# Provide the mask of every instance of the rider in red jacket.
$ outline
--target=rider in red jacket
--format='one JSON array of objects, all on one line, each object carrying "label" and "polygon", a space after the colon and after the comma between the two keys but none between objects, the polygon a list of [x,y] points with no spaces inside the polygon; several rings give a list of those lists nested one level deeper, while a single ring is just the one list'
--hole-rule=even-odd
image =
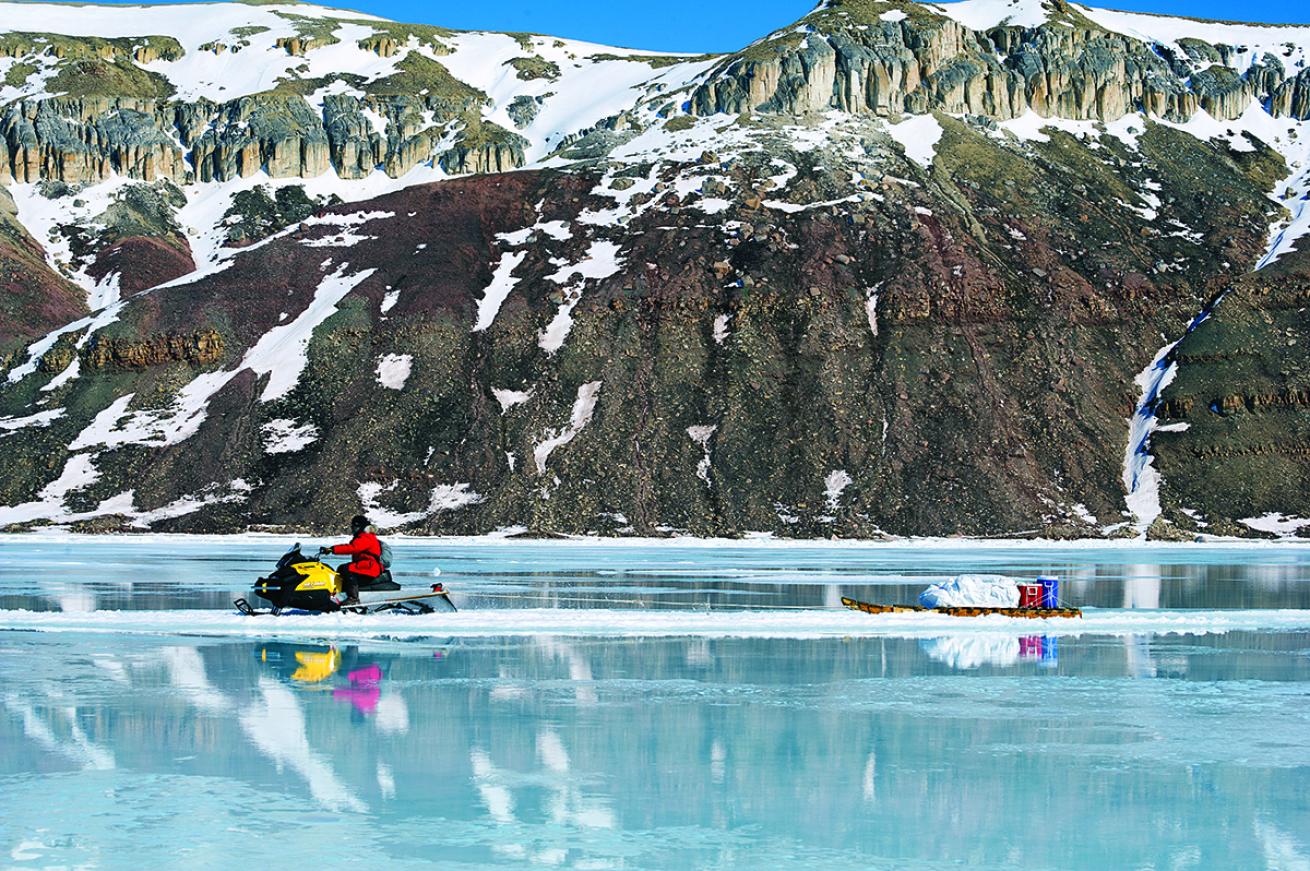
[{"label": "rider in red jacket", "polygon": [[320,554],[352,555],[352,559],[350,563],[339,570],[346,596],[341,605],[353,605],[359,602],[358,594],[361,581],[366,582],[377,578],[383,571],[381,560],[381,545],[378,539],[369,529],[369,522],[366,517],[359,515],[353,518],[351,522],[352,539],[349,543],[320,548]]}]

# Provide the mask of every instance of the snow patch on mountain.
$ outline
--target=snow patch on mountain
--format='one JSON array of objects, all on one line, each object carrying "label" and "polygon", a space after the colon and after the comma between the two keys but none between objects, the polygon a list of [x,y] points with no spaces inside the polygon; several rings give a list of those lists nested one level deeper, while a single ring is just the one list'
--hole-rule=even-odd
[{"label": "snow patch on mountain", "polygon": [[866,299],[865,308],[867,321],[870,329],[871,334],[875,339],[879,335],[877,314],[880,292],[882,285],[880,284],[866,290]]},{"label": "snow patch on mountain", "polygon": [[92,315],[72,322],[56,329],[29,345],[27,349],[27,359],[21,364],[13,368],[6,377],[6,382],[12,385],[35,372],[42,358],[55,344],[61,336],[85,330],[84,334],[75,344],[75,348],[80,350],[95,332],[115,321],[123,305],[120,301]]},{"label": "snow patch on mountain", "polygon": [[248,370],[269,377],[260,398],[264,402],[282,398],[294,388],[307,362],[306,351],[315,328],[338,310],[336,306],[348,293],[374,273],[373,269],[346,275],[347,263],[322,280],[313,299],[304,311],[292,321],[272,328],[253,345],[235,369],[202,374],[183,387],[168,408],[128,411],[133,394],[119,397],[97,416],[75,439],[69,449],[77,450],[98,445],[114,447],[126,444],[165,446],[184,441],[196,433],[206,417],[209,401],[240,372]]},{"label": "snow patch on mountain", "polygon": [[831,472],[825,479],[825,499],[830,510],[834,512],[839,511],[842,494],[853,481],[850,475],[846,470],[838,469]]},{"label": "snow patch on mountain", "polygon": [[213,504],[238,502],[246,499],[253,488],[245,481],[238,478],[226,484],[211,484],[198,493],[183,496],[155,509],[144,511],[135,508],[135,492],[130,490],[102,500],[91,511],[71,512],[65,504],[69,496],[98,482],[101,476],[95,464],[96,453],[75,454],[67,460],[59,477],[40,491],[35,501],[13,506],[0,506],[0,526],[38,521],[69,523],[110,515],[126,517],[134,527],[147,528],[158,521],[181,517]]},{"label": "snow patch on mountain", "polygon": [[404,354],[387,354],[380,357],[376,370],[377,380],[384,387],[394,390],[402,390],[411,373],[413,359],[412,355]]},{"label": "snow patch on mountain", "polygon": [[337,305],[347,294],[373,274],[374,268],[347,275],[348,264],[342,264],[336,271],[322,280],[309,307],[291,322],[271,329],[247,352],[240,368],[268,375],[269,379],[260,399],[265,402],[283,397],[295,387],[307,362],[306,353],[310,339],[316,327],[337,311]]},{"label": "snow patch on mountain", "polygon": [[125,177],[115,176],[103,183],[77,190],[75,194],[50,199],[42,194],[43,184],[9,184],[7,188],[17,207],[19,221],[43,248],[46,261],[51,268],[82,288],[87,293],[87,307],[94,312],[103,309],[118,301],[117,279],[107,280],[105,284],[89,275],[86,270],[91,265],[89,261],[79,261],[73,254],[70,235],[59,229],[66,226],[75,226],[91,231],[96,229],[95,218],[100,215],[112,204],[123,189],[135,182]]},{"label": "snow patch on mountain", "polygon": [[[530,163],[548,157],[567,135],[594,126],[599,121],[625,111],[649,93],[682,87],[714,66],[714,60],[690,61],[656,69],[640,58],[656,54],[550,37],[527,37],[531,44],[530,52],[517,38],[506,34],[477,32],[457,34],[448,41],[453,53],[437,58],[454,76],[487,93],[493,106],[483,117],[507,129],[515,129],[530,142],[525,155]],[[534,56],[558,69],[558,75],[521,79],[512,63],[517,59]],[[530,123],[520,128],[509,115],[509,106],[519,97],[540,98],[540,107]]]},{"label": "snow patch on mountain", "polygon": [[66,415],[66,409],[58,408],[39,412],[30,415],[19,417],[0,417],[0,432],[0,438],[4,438],[4,434],[31,427],[38,428],[48,427],[54,421]]},{"label": "snow patch on mountain", "polygon": [[533,390],[519,391],[505,389],[493,388],[492,392],[495,398],[502,408],[502,414],[508,412],[510,408],[527,402],[533,394]]},{"label": "snow patch on mountain", "polygon": [[[253,487],[243,479],[236,479],[225,485],[217,483],[210,485],[197,493],[184,496],[156,509],[145,511],[123,511],[114,513],[122,513],[131,518],[132,525],[139,528],[147,528],[162,520],[179,518],[196,512],[211,505],[236,503],[247,500]],[[134,504],[134,491],[128,491],[119,498],[126,497],[128,504]]]},{"label": "snow patch on mountain", "polygon": [[572,326],[572,312],[581,299],[583,287],[587,280],[599,281],[618,273],[623,263],[618,245],[608,240],[597,240],[591,244],[585,257],[576,263],[563,265],[555,272],[544,277],[557,284],[572,283],[561,291],[565,295],[554,317],[539,337],[539,346],[549,354],[553,354],[561,348]]},{"label": "snow patch on mountain", "polygon": [[887,125],[887,133],[903,147],[907,158],[926,168],[930,167],[935,157],[935,149],[943,134],[943,129],[935,117],[931,115],[910,116],[900,123]]},{"label": "snow patch on mountain", "polygon": [[445,484],[430,488],[427,506],[420,510],[401,512],[382,506],[378,500],[384,494],[394,492],[400,483],[394,480],[386,484],[378,482],[361,482],[357,489],[363,511],[375,526],[383,530],[399,528],[425,519],[437,513],[456,510],[482,502],[484,497],[472,490],[469,483]]},{"label": "snow patch on mountain", "polygon": [[394,217],[394,212],[378,211],[342,214],[331,214],[312,216],[301,223],[296,229],[303,230],[318,226],[329,226],[341,228],[339,232],[333,235],[300,240],[300,244],[309,247],[351,247],[362,242],[373,240],[378,237],[354,233],[355,230],[372,221]]},{"label": "snow patch on mountain", "polygon": [[696,474],[704,483],[707,487],[711,485],[710,473],[711,467],[711,455],[710,440],[717,429],[717,425],[711,424],[689,426],[686,431],[689,437],[703,449],[703,456],[697,465]]},{"label": "snow patch on mountain", "polygon": [[547,460],[556,449],[572,441],[592,419],[597,400],[603,381],[592,381],[581,385],[577,391],[577,397],[573,405],[569,421],[564,427],[548,430],[534,448],[534,461],[539,475],[545,473]]},{"label": "snow patch on mountain", "polygon": [[311,423],[300,424],[293,420],[282,418],[267,422],[261,428],[265,453],[270,454],[291,453],[302,449],[318,439],[320,435],[318,427]]},{"label": "snow patch on mountain", "polygon": [[957,2],[928,4],[928,8],[941,13],[972,30],[983,31],[1003,25],[1028,28],[1035,28],[1047,22],[1049,16],[1046,7],[1046,0],[961,0]]},{"label": "snow patch on mountain", "polygon": [[729,325],[731,320],[731,316],[727,314],[722,314],[715,317],[713,324],[713,339],[717,345],[722,345],[730,336],[730,332]]},{"label": "snow patch on mountain", "polygon": [[518,282],[512,275],[514,269],[522,263],[528,252],[524,250],[507,252],[503,254],[493,274],[491,282],[485,289],[482,297],[478,302],[476,321],[472,331],[477,332],[484,331],[491,326],[503,303]]},{"label": "snow patch on mountain", "polygon": [[[176,60],[157,60],[139,65],[168,79],[177,89],[179,100],[208,99],[222,101],[266,90],[297,67],[308,64],[311,79],[316,67],[374,78],[387,60],[354,44],[360,37],[376,30],[361,23],[386,21],[367,14],[304,4],[271,4],[211,3],[200,9],[193,5],[121,6],[80,5],[73,15],[65,5],[40,3],[4,3],[0,5],[0,32],[43,32],[74,36],[116,38],[168,35],[177,39],[185,53]],[[278,39],[296,36],[298,30],[294,17],[339,21],[336,30],[342,42],[308,52],[305,57],[294,57],[276,45]],[[233,45],[247,43],[238,51],[211,52],[200,47],[215,41]],[[243,28],[265,28],[258,34],[244,29],[240,38],[232,32]]]},{"label": "snow patch on mountain", "polygon": [[1231,60],[1232,69],[1244,70],[1268,53],[1273,54],[1290,71],[1302,70],[1310,58],[1306,51],[1310,44],[1310,25],[1267,25],[1209,21],[1093,8],[1079,5],[1074,8],[1094,23],[1106,29],[1155,45],[1167,46],[1177,57],[1188,57],[1180,44],[1183,39],[1195,39],[1214,44],[1224,44],[1237,48]]},{"label": "snow patch on mountain", "polygon": [[64,501],[72,493],[85,488],[99,480],[100,474],[95,465],[93,454],[79,454],[69,458],[59,476],[40,491],[34,501],[13,506],[0,507],[0,526],[30,522],[36,520],[53,519],[68,515]]},{"label": "snow patch on mountain", "polygon": [[539,222],[531,226],[516,231],[499,233],[496,238],[514,247],[524,245],[533,238],[537,231],[541,231],[549,237],[558,241],[565,241],[572,238],[572,233],[567,222],[558,220]]},{"label": "snow patch on mountain", "polygon": [[1310,519],[1289,516],[1281,513],[1273,512],[1257,517],[1246,518],[1238,521],[1252,529],[1285,537],[1295,537],[1304,527],[1310,527]]},{"label": "snow patch on mountain", "polygon": [[1056,117],[1044,117],[1030,108],[1024,114],[1016,118],[998,122],[997,129],[1008,132],[1023,142],[1049,143],[1052,138],[1044,131],[1052,129],[1063,131],[1080,138],[1097,137],[1101,136],[1101,126],[1099,122],[1073,120]]}]

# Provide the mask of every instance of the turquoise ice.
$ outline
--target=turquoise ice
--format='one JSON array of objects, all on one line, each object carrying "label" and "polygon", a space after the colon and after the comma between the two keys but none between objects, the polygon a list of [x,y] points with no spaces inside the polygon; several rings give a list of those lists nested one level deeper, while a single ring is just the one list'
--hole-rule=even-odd
[{"label": "turquoise ice", "polygon": [[[408,632],[401,617],[363,631],[241,635],[197,609],[222,609],[289,541],[5,539],[0,584],[0,742],[0,866],[133,868],[330,867],[793,868],[1300,868],[1310,861],[1310,650],[1307,551],[1294,548],[816,547],[410,542],[396,548],[409,583],[423,584],[437,564],[467,614],[507,634]],[[1095,632],[963,623],[871,633],[722,637],[712,625],[776,614],[813,622],[880,619],[823,610],[841,595],[908,602],[927,579],[964,571],[1062,575],[1065,596],[1087,605]],[[655,634],[592,633],[596,610]],[[555,614],[536,634],[511,621],[510,608],[522,616]],[[1183,615],[1172,629],[1149,621],[1160,613]],[[694,619],[689,635],[656,630]],[[157,617],[132,627],[124,611]]]}]

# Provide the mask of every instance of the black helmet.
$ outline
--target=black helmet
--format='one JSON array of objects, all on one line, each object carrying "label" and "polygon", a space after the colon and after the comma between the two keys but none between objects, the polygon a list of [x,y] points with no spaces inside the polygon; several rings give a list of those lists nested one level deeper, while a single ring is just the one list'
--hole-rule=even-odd
[{"label": "black helmet", "polygon": [[369,520],[364,515],[355,515],[351,521],[351,530],[353,534],[359,534],[365,532],[369,525]]}]

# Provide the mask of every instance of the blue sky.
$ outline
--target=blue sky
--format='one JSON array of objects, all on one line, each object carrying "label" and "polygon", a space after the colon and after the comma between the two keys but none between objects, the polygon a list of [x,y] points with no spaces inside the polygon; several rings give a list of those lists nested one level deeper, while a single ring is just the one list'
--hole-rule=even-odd
[{"label": "blue sky", "polygon": [[[439,24],[456,28],[538,32],[622,46],[677,52],[719,52],[736,50],[772,30],[795,21],[816,6],[814,0],[733,0],[726,2],[683,0],[495,0],[453,3],[419,2],[415,0],[316,0],[326,5],[339,5],[401,21]],[[1287,0],[1248,0],[1240,5],[1206,0],[1185,3],[1180,0],[1096,0],[1088,5],[1202,17],[1253,21],[1310,23],[1310,4]]]}]

